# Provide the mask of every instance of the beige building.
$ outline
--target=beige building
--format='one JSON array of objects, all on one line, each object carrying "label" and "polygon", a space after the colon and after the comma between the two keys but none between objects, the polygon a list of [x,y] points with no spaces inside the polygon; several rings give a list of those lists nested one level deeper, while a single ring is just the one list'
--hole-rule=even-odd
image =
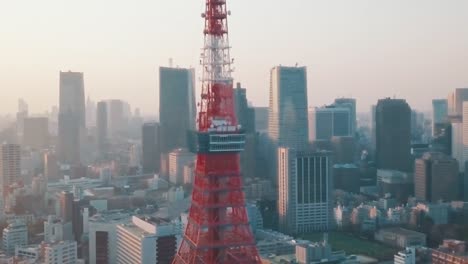
[{"label": "beige building", "polygon": [[436,202],[440,200],[447,201],[458,200],[458,190],[459,178],[458,174],[459,170],[457,160],[442,153],[432,152],[430,153],[425,153],[422,158],[415,160],[415,167],[414,177],[415,189],[415,197],[422,200],[430,202]]},{"label": "beige building", "polygon": [[195,159],[195,155],[192,153],[188,152],[188,150],[184,149],[178,149],[169,153],[169,179],[171,183],[179,185],[184,183],[184,166],[193,163]]},{"label": "beige building", "polygon": [[7,188],[12,184],[20,180],[21,172],[21,164],[20,145],[14,144],[4,144],[0,146],[0,186],[2,186],[2,192],[4,196]]},{"label": "beige building", "polygon": [[402,248],[412,247],[419,246],[426,246],[426,236],[425,234],[397,227],[398,228],[390,228],[382,229],[375,233],[375,240],[379,241],[390,246]]}]

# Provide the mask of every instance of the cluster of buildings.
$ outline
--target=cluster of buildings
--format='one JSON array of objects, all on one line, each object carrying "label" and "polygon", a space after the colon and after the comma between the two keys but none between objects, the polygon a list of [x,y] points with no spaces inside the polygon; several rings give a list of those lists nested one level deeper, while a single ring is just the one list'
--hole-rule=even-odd
[{"label": "cluster of buildings", "polygon": [[[240,154],[245,197],[249,202],[274,201],[276,208],[268,208],[278,218],[278,238],[261,227],[262,217],[258,207],[249,203],[252,228],[256,231],[260,252],[274,263],[280,255],[293,255],[296,262],[307,263],[316,258],[333,258],[343,255],[331,251],[327,243],[313,243],[291,242],[297,234],[335,230],[351,226],[367,232],[375,232],[375,239],[391,236],[381,230],[406,225],[419,227],[422,215],[430,217],[434,224],[450,224],[450,214],[465,207],[468,182],[465,172],[467,137],[468,89],[457,89],[447,99],[433,100],[432,126],[428,126],[428,118],[412,109],[405,100],[387,98],[379,100],[373,108],[367,124],[358,117],[356,98],[337,98],[331,105],[310,108],[307,97],[307,68],[278,66],[271,70],[269,107],[253,107],[247,99],[247,90],[239,83],[234,88],[235,108],[239,123],[245,134],[245,151]],[[146,119],[123,100],[85,101],[84,73],[60,72],[59,106],[46,117],[30,115],[25,102],[20,100],[17,117],[16,140],[0,145],[0,218],[8,222],[4,235],[3,255],[12,258],[30,254],[40,259],[47,259],[45,251],[76,248],[75,258],[95,263],[117,263],[151,261],[170,257],[153,253],[157,247],[170,255],[179,242],[183,227],[181,216],[187,211],[196,172],[195,140],[194,136],[196,113],[194,69],[160,67],[159,72],[159,118]],[[338,204],[335,190],[363,196],[372,201],[361,204]],[[44,221],[44,229],[55,230],[53,239],[45,230],[43,239],[27,229],[29,224]],[[123,249],[130,245],[141,250],[136,256]],[[397,231],[393,232],[408,235],[410,231]],[[262,239],[262,231],[270,237]]]}]

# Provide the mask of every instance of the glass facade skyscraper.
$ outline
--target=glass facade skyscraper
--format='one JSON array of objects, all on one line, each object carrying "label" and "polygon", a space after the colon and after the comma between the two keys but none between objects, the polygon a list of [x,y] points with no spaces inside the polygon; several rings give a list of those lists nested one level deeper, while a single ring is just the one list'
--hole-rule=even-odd
[{"label": "glass facade skyscraper", "polygon": [[271,76],[269,105],[269,126],[268,130],[270,138],[276,146],[289,147],[299,149],[306,147],[308,143],[308,115],[307,111],[308,107],[307,90],[307,72],[306,67],[289,67],[279,66],[271,69]]},{"label": "glass facade skyscraper", "polygon": [[159,104],[161,135],[161,153],[166,154],[177,148],[188,148],[188,132],[195,129],[196,114],[195,95],[194,69],[172,68],[161,67],[159,70],[160,86]]}]

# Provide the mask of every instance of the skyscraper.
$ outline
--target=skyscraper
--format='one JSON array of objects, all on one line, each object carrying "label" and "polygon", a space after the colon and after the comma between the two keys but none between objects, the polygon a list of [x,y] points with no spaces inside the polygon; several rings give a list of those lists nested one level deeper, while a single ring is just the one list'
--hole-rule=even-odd
[{"label": "skyscraper", "polygon": [[96,122],[97,144],[99,156],[102,157],[107,152],[108,136],[108,122],[107,103],[104,101],[100,101],[97,105]]},{"label": "skyscraper", "polygon": [[116,99],[112,99],[107,102],[108,116],[107,123],[108,121],[108,133],[111,138],[114,138],[126,132],[130,114],[130,107],[128,103],[121,100]]},{"label": "skyscraper", "polygon": [[16,144],[2,144],[0,147],[0,184],[1,190],[4,196],[7,194],[6,191],[10,185],[20,180],[21,174],[21,163],[20,146]]},{"label": "skyscraper", "polygon": [[65,191],[63,191],[60,195],[60,209],[61,217],[65,223],[71,222],[73,219],[73,199],[74,197],[72,193]]},{"label": "skyscraper", "polygon": [[83,73],[68,71],[70,72],[60,72],[60,92],[59,113],[58,136],[58,150],[60,161],[67,164],[80,164],[80,152],[83,142],[81,142],[86,134],[85,107],[84,84]]},{"label": "skyscraper", "polygon": [[43,157],[44,159],[44,174],[48,182],[56,181],[60,179],[60,175],[59,170],[58,161],[55,153],[51,152],[46,152]]},{"label": "skyscraper", "polygon": [[24,146],[28,146],[32,148],[37,150],[41,150],[47,147],[49,143],[49,139],[48,118],[36,117],[29,117],[24,119],[23,145]]},{"label": "skyscraper", "polygon": [[255,119],[255,108],[248,106],[247,93],[247,89],[243,88],[240,83],[237,83],[237,87],[233,90],[234,92],[234,98],[236,114],[239,123],[245,131],[246,135],[246,145],[244,151],[240,155],[241,167],[244,177],[256,177],[256,164],[258,157],[256,152],[257,140],[256,128]]},{"label": "skyscraper", "polygon": [[240,83],[237,83],[237,87],[234,90],[234,96],[236,115],[238,119],[238,123],[240,124],[247,134],[251,133],[255,133],[256,129],[255,128],[255,112],[254,108],[248,105],[247,94],[247,89],[243,88]]},{"label": "skyscraper", "polygon": [[440,132],[441,126],[448,122],[448,101],[445,99],[435,99],[432,101],[433,109],[433,128],[432,133],[433,137],[439,136]]},{"label": "skyscraper", "polygon": [[351,114],[349,108],[344,108],[332,106],[324,107],[311,109],[309,113],[309,141],[325,140],[329,141],[333,137],[337,137],[352,136],[351,118]]},{"label": "skyscraper", "polygon": [[458,199],[459,178],[458,167],[458,161],[442,153],[432,152],[424,154],[423,158],[415,160],[415,170],[414,174],[415,186],[415,197],[430,202],[436,202],[440,200],[451,201]]},{"label": "skyscraper", "polygon": [[280,230],[285,233],[294,234],[309,232],[329,230],[332,226],[333,218],[333,209],[332,194],[333,186],[331,153],[327,152],[299,151],[287,148],[279,148],[278,153],[278,175],[279,179],[278,186],[278,207]]},{"label": "skyscraper", "polygon": [[278,146],[299,149],[306,147],[308,143],[308,111],[306,67],[290,67],[276,66],[271,71],[269,107],[269,125],[268,130],[269,136],[273,143]]},{"label": "skyscraper", "polygon": [[142,128],[142,152],[143,154],[142,161],[143,173],[158,173],[160,169],[161,158],[160,155],[160,127],[158,123],[145,123]]},{"label": "skyscraper", "polygon": [[349,119],[351,131],[350,133],[354,138],[357,128],[357,117],[356,110],[357,106],[356,99],[352,98],[338,98],[334,100],[334,105],[339,108],[345,108],[349,109],[350,115],[350,121]]},{"label": "skyscraper", "polygon": [[161,153],[166,154],[177,148],[188,148],[188,132],[195,129],[196,110],[195,99],[194,70],[190,69],[161,67],[159,70],[160,88],[159,104],[161,135]]},{"label": "skyscraper", "polygon": [[95,125],[96,123],[96,105],[95,101],[91,100],[92,99],[88,96],[87,100],[86,101],[85,112],[86,110],[86,127],[91,127]]},{"label": "skyscraper", "polygon": [[410,107],[405,100],[399,99],[392,99],[389,98],[385,99],[379,100],[376,109],[376,161],[379,169],[406,171],[407,172],[411,170],[411,117],[411,111]]},{"label": "skyscraper", "polygon": [[468,101],[468,88],[458,88],[453,91],[453,92],[449,94],[447,101],[448,101],[448,115],[451,116],[461,116],[463,111],[463,103],[464,101]]}]

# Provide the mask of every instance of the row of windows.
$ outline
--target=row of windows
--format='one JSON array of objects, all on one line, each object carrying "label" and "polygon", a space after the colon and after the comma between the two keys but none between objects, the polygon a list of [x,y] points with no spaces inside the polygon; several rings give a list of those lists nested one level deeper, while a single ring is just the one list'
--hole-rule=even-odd
[{"label": "row of windows", "polygon": [[299,157],[297,160],[297,202],[300,204],[328,202],[329,188],[328,176],[329,171],[328,157]]}]

